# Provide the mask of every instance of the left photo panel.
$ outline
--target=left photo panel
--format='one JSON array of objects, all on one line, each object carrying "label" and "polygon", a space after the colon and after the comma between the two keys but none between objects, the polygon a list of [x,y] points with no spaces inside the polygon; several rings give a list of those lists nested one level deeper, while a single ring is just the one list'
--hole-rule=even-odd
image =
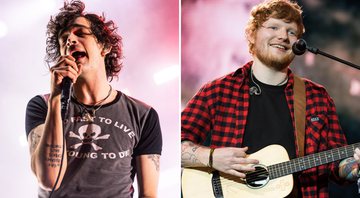
[{"label": "left photo panel", "polygon": [[0,101],[0,107],[5,113],[1,114],[0,137],[0,149],[4,160],[0,165],[2,193],[3,197],[122,197],[180,197],[180,99],[179,20],[179,0],[164,1],[160,0],[147,1],[135,0],[112,1],[48,0],[16,0],[3,3],[0,9],[0,51],[2,55],[0,63],[2,94]]}]

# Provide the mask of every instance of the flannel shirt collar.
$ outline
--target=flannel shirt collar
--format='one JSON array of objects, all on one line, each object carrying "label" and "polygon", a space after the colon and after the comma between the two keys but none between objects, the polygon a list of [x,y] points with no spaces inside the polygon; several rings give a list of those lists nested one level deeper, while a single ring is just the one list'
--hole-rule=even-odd
[{"label": "flannel shirt collar", "polygon": [[[241,83],[243,83],[244,82],[246,78],[248,78],[250,73],[251,67],[253,63],[253,61],[249,61],[249,62],[245,64],[242,67],[238,68],[234,73],[233,71],[232,77],[236,77],[240,78]],[[287,85],[285,89],[286,90],[292,89],[294,85],[294,75],[291,69],[289,67],[288,69],[288,80]]]}]

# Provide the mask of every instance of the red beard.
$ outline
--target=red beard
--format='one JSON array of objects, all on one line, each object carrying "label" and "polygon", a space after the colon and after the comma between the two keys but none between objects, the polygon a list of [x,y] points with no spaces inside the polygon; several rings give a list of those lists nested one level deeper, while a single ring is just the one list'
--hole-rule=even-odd
[{"label": "red beard", "polygon": [[281,71],[290,65],[290,64],[293,60],[295,56],[295,55],[291,53],[291,54],[284,56],[286,57],[280,58],[279,58],[272,56],[270,52],[266,53],[264,50],[257,48],[256,49],[255,54],[258,59],[264,64],[269,67],[274,69],[278,71]]}]

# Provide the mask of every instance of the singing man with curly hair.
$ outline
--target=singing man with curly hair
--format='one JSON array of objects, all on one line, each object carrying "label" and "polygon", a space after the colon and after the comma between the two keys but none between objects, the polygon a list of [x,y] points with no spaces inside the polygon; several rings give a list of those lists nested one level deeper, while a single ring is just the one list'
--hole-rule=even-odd
[{"label": "singing man with curly hair", "polygon": [[[159,174],[159,166],[162,147],[162,136],[157,112],[150,106],[117,90],[113,89],[109,82],[119,73],[122,67],[122,39],[116,32],[114,21],[106,21],[105,17],[90,13],[86,13],[84,3],[77,1],[65,2],[59,13],[51,18],[47,26],[47,36],[46,61],[51,65],[50,69],[51,77],[49,94],[35,96],[29,101],[26,112],[26,131],[30,147],[31,159],[31,167],[39,183],[39,197],[69,197],[132,197],[134,193],[133,183],[135,174],[137,176],[139,197],[156,197]],[[63,122],[61,115],[61,102],[62,82],[69,78],[72,84],[70,102]]]}]

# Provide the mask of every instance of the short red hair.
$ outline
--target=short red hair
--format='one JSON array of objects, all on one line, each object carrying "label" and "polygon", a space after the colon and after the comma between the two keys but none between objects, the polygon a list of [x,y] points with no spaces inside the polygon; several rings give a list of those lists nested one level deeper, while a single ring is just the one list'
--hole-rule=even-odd
[{"label": "short red hair", "polygon": [[253,54],[254,50],[254,44],[249,41],[255,35],[258,28],[262,26],[262,24],[270,18],[273,18],[285,20],[287,22],[295,22],[298,28],[298,32],[297,37],[300,38],[303,34],[305,32],[305,28],[303,24],[302,15],[302,10],[300,6],[296,3],[288,0],[268,0],[253,7],[251,11],[251,15],[249,20],[245,29],[245,33],[248,41],[250,54]]}]

